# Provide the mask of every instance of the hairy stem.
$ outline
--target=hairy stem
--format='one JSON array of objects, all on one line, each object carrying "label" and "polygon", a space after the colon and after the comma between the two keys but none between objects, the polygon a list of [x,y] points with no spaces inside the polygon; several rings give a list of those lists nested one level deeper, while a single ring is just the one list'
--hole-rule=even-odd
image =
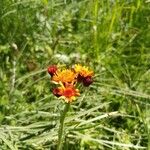
[{"label": "hairy stem", "polygon": [[64,120],[67,112],[68,112],[70,104],[68,103],[66,103],[63,111],[61,114],[60,120],[60,124],[58,134],[58,145],[57,150],[62,150],[62,145],[64,137]]}]

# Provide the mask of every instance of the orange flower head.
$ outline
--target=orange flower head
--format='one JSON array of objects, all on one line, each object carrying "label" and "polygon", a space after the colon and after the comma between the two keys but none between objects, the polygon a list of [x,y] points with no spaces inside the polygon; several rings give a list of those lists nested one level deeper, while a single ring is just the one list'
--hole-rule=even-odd
[{"label": "orange flower head", "polygon": [[83,77],[83,78],[93,76],[93,71],[91,71],[87,68],[89,67],[82,66],[78,64],[77,63],[74,67],[75,72],[79,75]]},{"label": "orange flower head", "polygon": [[93,82],[92,78],[93,74],[93,71],[91,71],[87,68],[89,67],[82,66],[78,64],[74,66],[74,70],[77,74],[77,80],[78,82],[82,82],[84,86],[88,86],[92,84]]},{"label": "orange flower head", "polygon": [[55,74],[57,70],[57,66],[53,65],[49,66],[47,70],[48,72],[51,76],[51,77]]},{"label": "orange flower head", "polygon": [[75,97],[80,95],[79,91],[77,88],[76,90],[74,86],[72,86],[64,87],[63,84],[62,86],[57,88],[53,90],[53,94],[58,97],[64,98],[65,102],[67,102],[68,103],[73,101],[74,99],[75,101]]},{"label": "orange flower head", "polygon": [[57,73],[52,77],[52,81],[54,81],[58,83],[60,82],[63,83],[74,83],[76,78],[76,72],[75,74],[72,70],[66,69],[64,70],[55,72]]}]

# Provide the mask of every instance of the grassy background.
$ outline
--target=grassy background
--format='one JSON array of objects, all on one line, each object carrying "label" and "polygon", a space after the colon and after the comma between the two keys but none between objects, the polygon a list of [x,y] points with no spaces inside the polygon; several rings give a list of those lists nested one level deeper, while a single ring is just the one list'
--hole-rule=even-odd
[{"label": "grassy background", "polygon": [[89,67],[95,71],[94,84],[82,91],[79,99],[73,103],[65,121],[65,130],[66,136],[64,146],[64,150],[84,150],[88,149],[95,150],[99,149],[102,150],[129,150],[150,149],[150,49],[150,2],[145,0],[66,0],[0,0],[0,125],[0,150],[46,150],[50,149],[55,150],[57,143],[57,132],[59,124],[59,113],[63,108],[63,102],[55,98],[51,92],[51,85],[49,81],[49,76],[46,71],[47,66],[51,64],[65,65],[68,66],[78,62]]}]

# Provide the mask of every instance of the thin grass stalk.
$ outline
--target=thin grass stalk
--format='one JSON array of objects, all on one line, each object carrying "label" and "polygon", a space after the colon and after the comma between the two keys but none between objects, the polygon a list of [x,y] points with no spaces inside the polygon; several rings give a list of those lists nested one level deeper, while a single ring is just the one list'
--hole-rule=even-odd
[{"label": "thin grass stalk", "polygon": [[64,123],[65,117],[69,109],[70,104],[68,103],[66,103],[63,111],[61,114],[60,119],[60,124],[58,134],[58,143],[57,150],[62,150],[62,146],[64,138]]},{"label": "thin grass stalk", "polygon": [[94,42],[93,40],[95,55],[96,59],[99,60],[99,55],[98,40],[98,33],[97,29],[98,31],[97,27],[98,28],[97,24],[98,18],[98,0],[94,0],[93,16],[94,17],[93,24],[93,30]]}]

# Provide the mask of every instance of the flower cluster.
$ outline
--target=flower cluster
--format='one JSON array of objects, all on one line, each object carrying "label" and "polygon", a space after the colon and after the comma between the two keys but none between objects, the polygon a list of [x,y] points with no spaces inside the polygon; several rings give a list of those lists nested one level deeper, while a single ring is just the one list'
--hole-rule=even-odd
[{"label": "flower cluster", "polygon": [[54,65],[48,67],[48,70],[47,70],[51,77],[51,81],[59,86],[55,88],[52,91],[55,96],[58,97],[64,98],[65,102],[69,103],[76,99],[75,98],[75,97],[80,95],[79,90],[75,88],[77,83],[81,83],[86,87],[92,84],[93,83],[93,79],[92,78],[94,74],[92,70],[91,72],[88,68],[89,67],[82,66],[78,64],[73,67],[74,68],[68,69],[62,69],[64,70],[58,69],[58,67]]}]

